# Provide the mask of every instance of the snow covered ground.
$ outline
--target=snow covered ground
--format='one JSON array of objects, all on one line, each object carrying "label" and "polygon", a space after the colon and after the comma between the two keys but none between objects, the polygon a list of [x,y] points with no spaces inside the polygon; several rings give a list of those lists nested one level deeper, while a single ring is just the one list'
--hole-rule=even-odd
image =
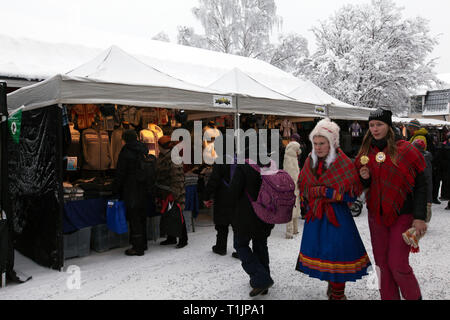
[{"label": "snow covered ground", "polygon": [[[124,255],[124,249],[116,249],[103,253],[92,252],[88,257],[67,260],[63,273],[38,266],[30,260],[17,253],[15,266],[16,270],[33,276],[32,280],[20,285],[12,284],[0,290],[0,300],[18,299],[49,300],[69,300],[73,299],[90,300],[137,300],[146,299],[169,300],[249,300],[250,287],[247,274],[241,268],[239,260],[232,258],[232,241],[230,233],[228,256],[219,256],[211,252],[216,232],[211,222],[203,220],[197,223],[195,233],[189,233],[189,245],[182,249],[164,246],[149,241],[149,249],[143,257],[128,257]],[[433,206],[433,215],[426,237],[421,240],[419,254],[411,255],[410,261],[421,286],[423,298],[427,300],[450,300],[450,244],[449,240],[450,218],[450,211],[443,210],[447,202]],[[256,300],[325,300],[326,283],[294,271],[300,244],[303,225],[301,220],[300,225],[300,234],[291,240],[285,239],[285,225],[276,225],[269,240],[271,270],[275,283],[267,296],[257,296]],[[369,300],[379,300],[375,271],[368,276],[354,283],[348,283],[346,291],[348,299]],[[355,219],[366,248],[374,264],[367,220],[367,212],[365,208],[363,213]],[[78,274],[71,270],[80,270],[80,289],[71,279]]]}]

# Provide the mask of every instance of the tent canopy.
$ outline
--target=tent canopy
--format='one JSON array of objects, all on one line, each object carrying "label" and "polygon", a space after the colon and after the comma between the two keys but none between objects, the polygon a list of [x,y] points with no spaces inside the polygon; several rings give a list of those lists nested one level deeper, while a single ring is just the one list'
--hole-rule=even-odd
[{"label": "tent canopy", "polygon": [[[435,119],[420,118],[415,120],[419,121],[421,125],[425,126],[429,126],[440,127],[446,126],[450,127],[450,122]],[[393,117],[392,119],[394,123],[408,124],[411,121],[415,119],[412,118],[405,118]]]},{"label": "tent canopy", "polygon": [[[81,52],[85,57],[88,53],[96,52],[96,57],[76,68],[69,69],[66,65],[80,65],[80,61],[75,59],[76,54],[67,55],[67,62],[61,63],[59,75],[53,77],[41,85],[19,90],[9,96],[9,109],[13,110],[23,105],[27,108],[33,108],[55,103],[112,103],[159,107],[176,107],[192,110],[227,112],[234,112],[236,108],[214,108],[214,93],[221,95],[223,91],[238,95],[240,111],[287,116],[327,116],[337,119],[367,119],[369,111],[347,105],[328,95],[312,83],[304,81],[273,66],[260,60],[156,41],[150,41],[142,45],[141,53],[146,55],[129,54],[115,45],[102,52],[77,49],[75,45],[66,45],[46,44],[29,40],[8,41],[8,37],[0,35],[0,42],[5,43],[17,53],[22,46],[33,48],[34,55],[48,57],[40,60],[51,69],[57,70],[59,66],[50,66],[50,61],[62,61],[49,58],[53,55],[66,56],[65,51]],[[328,114],[318,114],[313,111],[315,106],[328,106]],[[31,71],[38,62],[24,61],[33,76],[40,71]],[[295,93],[294,99],[290,98],[290,92]],[[53,46],[52,50],[48,50],[47,46]],[[343,109],[336,107],[340,106],[348,107]],[[69,70],[68,74],[61,74]]]}]

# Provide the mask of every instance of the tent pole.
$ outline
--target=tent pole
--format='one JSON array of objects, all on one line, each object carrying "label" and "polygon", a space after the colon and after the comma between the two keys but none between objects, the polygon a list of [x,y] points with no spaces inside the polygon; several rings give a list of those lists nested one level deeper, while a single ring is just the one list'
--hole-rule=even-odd
[{"label": "tent pole", "polygon": [[[1,146],[0,153],[0,175],[1,179],[0,192],[0,221],[4,220],[8,223],[6,215],[6,203],[8,186],[7,155],[7,122],[8,118],[7,103],[7,86],[6,82],[0,82],[0,118],[1,116],[0,127]],[[0,257],[1,286],[2,288],[6,287],[6,272],[8,267],[9,251],[9,243],[8,243],[6,252],[0,252]],[[2,238],[9,242],[8,225],[6,225],[6,232],[7,236]],[[5,261],[1,261],[3,257]]]},{"label": "tent pole", "polygon": [[236,95],[234,95],[236,108],[235,119],[235,137],[237,138],[236,145],[236,154],[238,154],[240,150],[240,136],[239,132],[240,126],[240,118],[238,100],[238,96]]}]

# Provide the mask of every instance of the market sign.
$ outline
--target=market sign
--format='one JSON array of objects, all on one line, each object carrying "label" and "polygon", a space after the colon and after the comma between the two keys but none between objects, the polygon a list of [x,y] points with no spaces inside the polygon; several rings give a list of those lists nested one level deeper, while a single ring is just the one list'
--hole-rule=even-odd
[{"label": "market sign", "polygon": [[20,134],[21,130],[22,112],[22,110],[18,110],[17,112],[12,115],[8,118],[8,125],[9,131],[14,142],[17,144],[19,143]]},{"label": "market sign", "polygon": [[233,106],[232,101],[232,97],[230,96],[224,96],[214,95],[213,97],[214,101],[213,102],[213,106],[219,108],[232,108]]},{"label": "market sign", "polygon": [[323,106],[315,106],[315,113],[320,115],[327,116],[327,108]]}]

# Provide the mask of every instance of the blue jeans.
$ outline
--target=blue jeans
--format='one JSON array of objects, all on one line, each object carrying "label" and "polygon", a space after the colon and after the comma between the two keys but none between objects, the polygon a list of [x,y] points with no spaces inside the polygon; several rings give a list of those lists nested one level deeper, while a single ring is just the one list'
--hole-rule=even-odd
[{"label": "blue jeans", "polygon": [[[234,242],[234,246],[241,261],[243,269],[250,277],[250,284],[252,288],[264,288],[274,283],[270,275],[269,260],[269,254],[267,244],[267,238],[263,239],[252,239],[251,237],[240,235],[235,232]],[[252,250],[250,247],[250,241],[252,241]]]}]

